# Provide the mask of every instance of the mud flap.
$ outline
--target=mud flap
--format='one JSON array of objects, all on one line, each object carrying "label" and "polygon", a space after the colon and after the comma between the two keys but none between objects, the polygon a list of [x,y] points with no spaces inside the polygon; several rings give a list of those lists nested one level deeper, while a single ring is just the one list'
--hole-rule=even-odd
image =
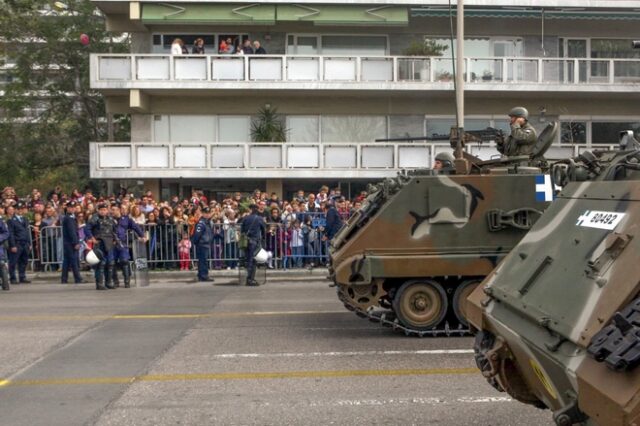
[{"label": "mud flap", "polygon": [[135,240],[133,243],[133,254],[134,262],[133,269],[134,281],[133,285],[136,286],[145,287],[149,286],[148,258],[146,242]]}]

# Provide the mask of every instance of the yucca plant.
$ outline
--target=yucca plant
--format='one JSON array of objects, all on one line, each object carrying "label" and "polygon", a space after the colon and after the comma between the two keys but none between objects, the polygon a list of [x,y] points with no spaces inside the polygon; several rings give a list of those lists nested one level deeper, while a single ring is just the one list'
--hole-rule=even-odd
[{"label": "yucca plant", "polygon": [[266,106],[259,109],[256,119],[251,123],[251,137],[254,142],[286,142],[286,139],[288,130],[285,125],[284,118],[277,113],[277,108]]}]

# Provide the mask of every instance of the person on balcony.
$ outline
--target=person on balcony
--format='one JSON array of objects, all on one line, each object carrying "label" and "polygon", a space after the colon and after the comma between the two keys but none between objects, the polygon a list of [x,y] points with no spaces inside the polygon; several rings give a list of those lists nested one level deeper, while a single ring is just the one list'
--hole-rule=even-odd
[{"label": "person on balcony", "polygon": [[184,46],[184,42],[179,38],[177,38],[173,40],[171,47],[171,54],[174,55],[181,55],[186,53],[183,51],[187,49]]},{"label": "person on balcony", "polygon": [[204,40],[201,38],[197,38],[194,43],[192,50],[192,54],[199,54],[204,55],[205,53],[204,44]]},{"label": "person on balcony", "polygon": [[251,46],[251,41],[247,39],[243,43],[242,49],[241,49],[243,54],[254,54],[254,51],[252,47]]},{"label": "person on balcony", "polygon": [[257,40],[253,42],[254,50],[253,54],[265,54],[267,53],[263,46],[262,48],[260,41],[259,43]]}]

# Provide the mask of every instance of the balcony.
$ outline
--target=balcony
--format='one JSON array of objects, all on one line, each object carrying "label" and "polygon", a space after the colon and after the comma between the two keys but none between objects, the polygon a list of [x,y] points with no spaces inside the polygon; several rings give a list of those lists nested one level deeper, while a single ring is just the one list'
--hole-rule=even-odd
[{"label": "balcony", "polygon": [[[221,89],[332,90],[453,90],[451,59],[442,57],[362,56],[243,55],[182,55],[178,56],[151,54],[140,55],[132,54],[120,55],[103,54],[91,56],[91,87],[95,89]],[[629,91],[629,87],[640,83],[640,59],[583,59],[511,57],[465,58],[465,76],[468,91],[512,91],[515,85],[519,90],[565,92]]]},{"label": "balcony", "polygon": [[[145,143],[92,143],[90,149],[91,177],[120,179],[137,178],[332,178],[352,179],[359,178],[377,179],[393,176],[400,170],[431,167],[433,157],[443,151],[452,152],[448,143],[281,143],[167,143],[149,142]],[[610,149],[608,145],[587,147],[582,145],[553,145],[546,157],[553,159],[572,157],[587,149],[601,148]],[[490,159],[498,154],[493,144],[468,146],[469,153],[484,159]]]}]

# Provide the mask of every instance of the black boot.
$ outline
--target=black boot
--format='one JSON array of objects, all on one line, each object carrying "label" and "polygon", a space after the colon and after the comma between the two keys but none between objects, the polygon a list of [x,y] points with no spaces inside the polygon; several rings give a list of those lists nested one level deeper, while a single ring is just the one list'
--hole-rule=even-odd
[{"label": "black boot", "polygon": [[114,288],[116,288],[120,287],[119,279],[118,276],[117,271],[118,269],[117,264],[113,266],[112,271],[112,281]]},{"label": "black boot", "polygon": [[113,284],[113,277],[115,270],[113,269],[115,269],[113,264],[109,264],[105,270],[105,285],[107,289],[115,289],[114,285]]},{"label": "black boot", "polygon": [[130,288],[130,285],[131,271],[129,262],[125,262],[123,265],[123,273],[124,287],[126,288]]},{"label": "black boot", "polygon": [[104,285],[104,265],[100,265],[96,267],[95,279],[96,277],[96,290],[106,290],[106,288]]}]

